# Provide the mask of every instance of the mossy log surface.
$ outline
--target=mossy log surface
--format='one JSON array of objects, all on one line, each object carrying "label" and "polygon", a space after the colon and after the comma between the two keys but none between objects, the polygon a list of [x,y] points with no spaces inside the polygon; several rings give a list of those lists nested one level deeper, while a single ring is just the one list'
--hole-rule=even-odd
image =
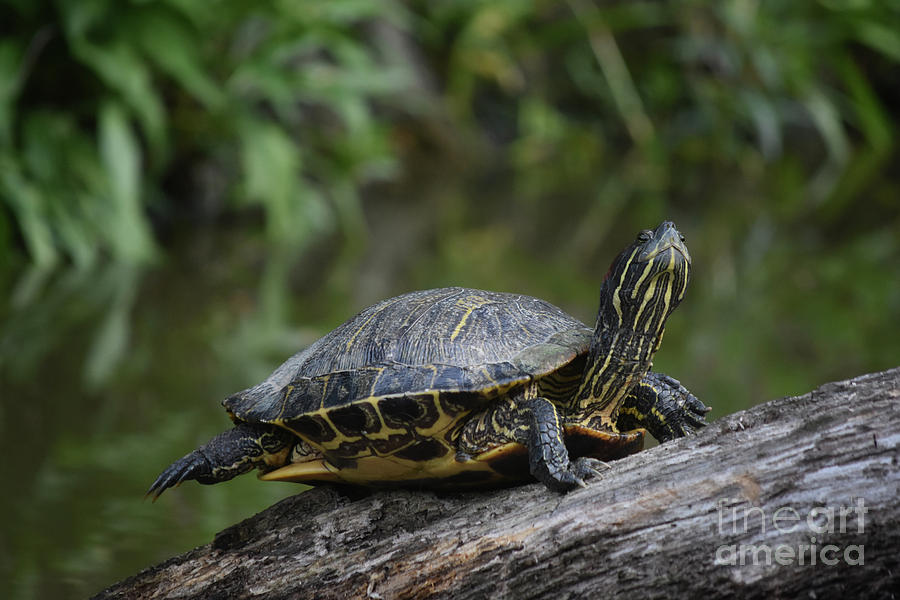
[{"label": "mossy log surface", "polygon": [[826,385],[802,396],[782,398],[715,421],[697,436],[678,440],[614,462],[602,479],[566,495],[554,494],[538,484],[484,492],[449,494],[403,490],[356,494],[325,487],[298,494],[218,534],[211,543],[150,568],[98,594],[96,598],[385,598],[627,598],[703,597],[708,598],[891,598],[900,588],[900,372],[899,368]]}]

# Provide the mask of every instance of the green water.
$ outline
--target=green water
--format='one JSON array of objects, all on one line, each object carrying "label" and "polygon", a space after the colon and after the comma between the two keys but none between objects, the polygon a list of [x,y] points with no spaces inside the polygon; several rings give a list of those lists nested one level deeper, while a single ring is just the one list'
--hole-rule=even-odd
[{"label": "green water", "polygon": [[672,318],[655,367],[677,377],[713,408],[711,419],[778,396],[804,393],[822,382],[900,365],[900,269],[897,216],[830,231],[813,220],[778,221],[769,210],[745,210],[738,220],[725,207],[658,204],[600,215],[591,212],[592,195],[516,204],[511,191],[436,188],[415,198],[389,190],[366,201],[365,232],[352,239],[320,238],[301,250],[274,250],[243,227],[184,227],[170,234],[162,263],[143,269],[102,265],[86,272],[61,269],[45,273],[18,268],[4,274],[0,415],[3,493],[0,547],[0,596],[11,598],[85,597],[156,562],[210,541],[216,532],[303,488],[293,484],[263,483],[248,475],[212,488],[191,483],[166,493],[153,505],[142,495],[161,469],[229,425],[219,400],[265,377],[280,362],[371,302],[413,289],[457,285],[527,293],[548,299],[586,322],[592,322],[599,282],[614,254],[640,229],[670,217],[683,229],[694,259],[694,277],[686,299]]}]

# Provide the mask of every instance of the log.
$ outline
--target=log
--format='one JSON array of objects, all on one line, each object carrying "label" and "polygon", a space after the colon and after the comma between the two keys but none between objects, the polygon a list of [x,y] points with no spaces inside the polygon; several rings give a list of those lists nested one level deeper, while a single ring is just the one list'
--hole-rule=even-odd
[{"label": "log", "polygon": [[778,399],[715,421],[698,435],[671,442],[614,462],[602,478],[566,495],[555,494],[536,483],[508,489],[453,494],[411,490],[361,492],[321,487],[293,496],[218,534],[211,543],[152,567],[98,594],[95,598],[376,598],[628,598],[702,597],[707,598],[890,598],[900,590],[900,522],[898,448],[900,441],[900,368],[823,386],[803,396]]}]

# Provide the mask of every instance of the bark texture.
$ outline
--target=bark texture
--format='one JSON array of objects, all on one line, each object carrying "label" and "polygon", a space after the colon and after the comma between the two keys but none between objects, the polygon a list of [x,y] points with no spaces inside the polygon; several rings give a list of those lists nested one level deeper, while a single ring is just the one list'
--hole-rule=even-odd
[{"label": "bark texture", "polygon": [[823,386],[806,395],[779,399],[715,421],[697,436],[674,441],[613,463],[602,479],[564,496],[536,484],[494,491],[451,494],[397,490],[356,496],[324,486],[292,497],[218,534],[211,543],[146,570],[101,592],[96,598],[457,598],[653,598],[686,597],[795,598],[892,597],[900,588],[900,464],[900,372],[900,368]]}]

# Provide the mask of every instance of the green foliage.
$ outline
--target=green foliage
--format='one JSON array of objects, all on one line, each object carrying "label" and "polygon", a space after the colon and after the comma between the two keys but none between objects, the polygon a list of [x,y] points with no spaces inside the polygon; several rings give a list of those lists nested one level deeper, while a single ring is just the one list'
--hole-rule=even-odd
[{"label": "green foliage", "polygon": [[[391,176],[404,148],[393,142],[400,115],[413,115],[420,125],[447,107],[440,137],[470,146],[473,139],[491,140],[476,162],[511,167],[523,199],[603,183],[617,200],[589,215],[596,223],[637,202],[636,222],[662,207],[662,196],[691,199],[706,183],[709,167],[741,177],[751,192],[787,202],[797,195],[838,219],[850,199],[877,184],[893,148],[893,112],[883,99],[897,80],[883,75],[900,60],[900,7],[887,1],[781,3],[750,0],[610,3],[494,1],[418,2],[409,7],[352,0],[318,3],[224,1],[211,6],[180,1],[7,1],[4,10],[14,32],[0,43],[0,193],[13,222],[0,242],[13,245],[17,231],[32,262],[51,265],[62,256],[83,267],[103,253],[135,263],[152,258],[156,250],[148,214],[164,225],[203,193],[216,193],[214,216],[259,205],[264,211],[268,239],[295,247],[337,227],[351,240],[361,237],[359,189],[368,181]],[[209,192],[192,183],[205,168],[219,184]]]},{"label": "green foliage", "polygon": [[[371,101],[404,89],[404,69],[383,64],[377,48],[359,33],[362,20],[373,16],[370,3],[341,2],[313,8],[289,2],[261,3],[120,2],[108,0],[27,3],[6,2],[0,12],[15,27],[0,43],[0,193],[32,262],[47,266],[66,258],[85,268],[102,253],[127,262],[145,262],[157,253],[148,214],[171,215],[184,200],[166,197],[166,182],[187,178],[203,161],[214,161],[223,180],[229,207],[260,205],[264,210],[270,239],[296,245],[331,227],[330,186],[351,183],[351,188],[390,172],[392,161],[383,130],[373,118]],[[380,18],[400,23],[400,11],[390,3],[379,4]]]},{"label": "green foliage", "polygon": [[[476,121],[478,126],[514,143],[516,165],[522,169],[549,165],[558,172],[572,161],[594,172],[607,164],[609,176],[625,177],[638,193],[683,192],[679,178],[684,169],[705,171],[711,165],[726,166],[746,176],[760,171],[760,164],[776,165],[788,154],[802,154],[810,175],[805,192],[816,202],[832,199],[858,152],[872,151],[884,156],[891,147],[892,116],[878,96],[893,83],[867,71],[896,69],[900,45],[900,8],[896,3],[864,2],[777,3],[752,0],[596,3],[574,0],[565,3],[492,2],[420,3],[430,25],[424,38],[427,52],[449,56],[444,64],[449,102],[460,119]],[[637,149],[640,175],[631,180],[612,154],[630,147]]]}]

